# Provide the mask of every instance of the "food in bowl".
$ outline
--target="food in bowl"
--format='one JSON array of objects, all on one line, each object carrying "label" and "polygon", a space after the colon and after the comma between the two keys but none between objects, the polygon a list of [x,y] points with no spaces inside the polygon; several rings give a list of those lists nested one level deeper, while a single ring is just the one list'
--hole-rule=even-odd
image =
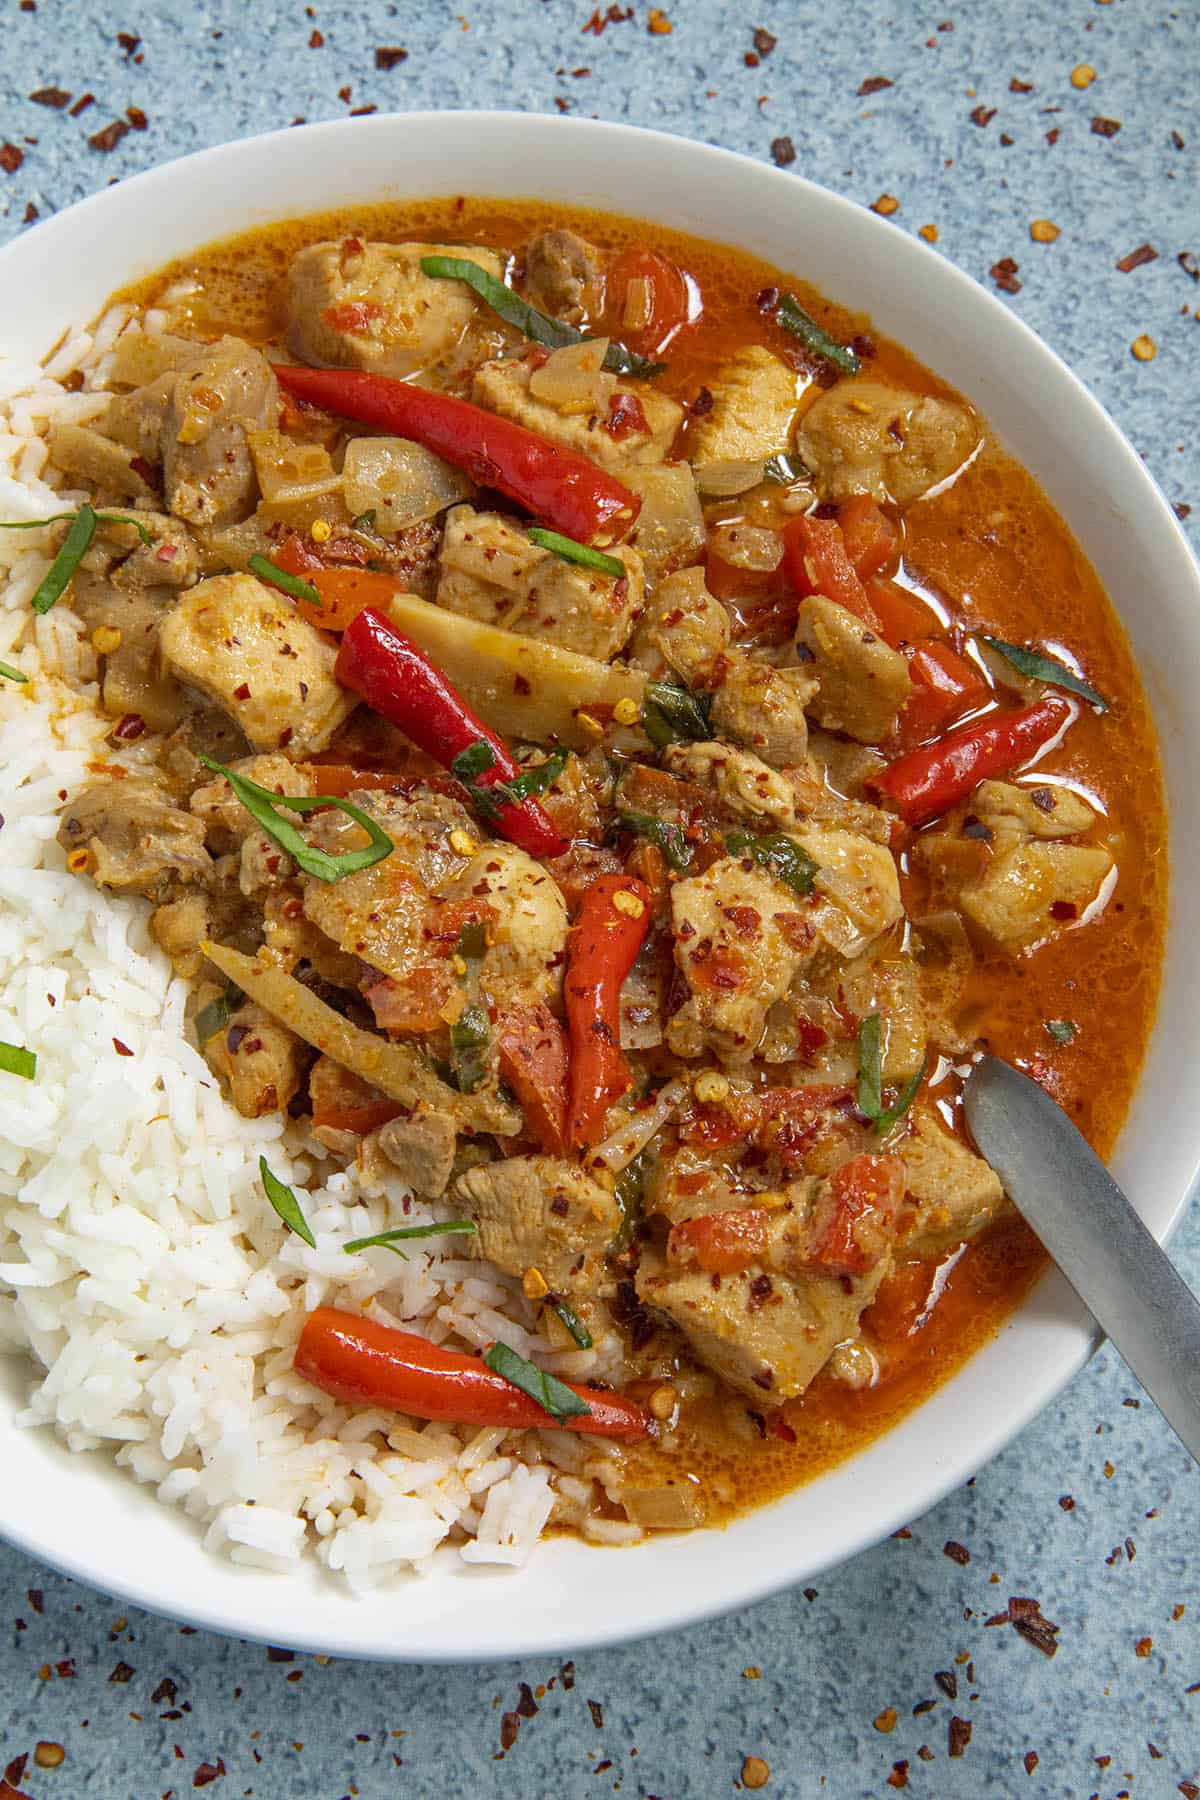
[{"label": "food in bowl", "polygon": [[1128,647],[1094,575],[1047,502],[969,404],[859,319],[743,254],[608,216],[449,200],[289,222],[208,249],[123,295],[10,402],[3,750],[10,775],[5,1105],[4,1335],[41,1365],[24,1417],[117,1457],[240,1561],[287,1568],[308,1546],[361,1587],[454,1543],[467,1560],[519,1563],[547,1528],[610,1544],[721,1521],[844,1458],[929,1393],[1012,1310],[1041,1260],[961,1126],[959,1084],[980,1044],[1035,1070],[1105,1150],[1131,1094],[1153,1011],[1164,919],[1165,830],[1154,737]]}]

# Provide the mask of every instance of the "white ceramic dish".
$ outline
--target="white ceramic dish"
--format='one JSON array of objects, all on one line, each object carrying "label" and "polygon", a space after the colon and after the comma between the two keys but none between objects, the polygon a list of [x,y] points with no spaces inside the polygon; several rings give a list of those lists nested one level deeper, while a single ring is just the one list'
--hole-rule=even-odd
[{"label": "white ceramic dish", "polygon": [[[0,349],[44,353],[68,324],[91,318],[114,288],[208,241],[278,218],[356,202],[462,192],[495,197],[531,195],[634,214],[754,251],[858,307],[968,396],[1041,483],[1096,566],[1130,633],[1161,733],[1173,829],[1172,913],[1161,1009],[1138,1096],[1113,1167],[1160,1239],[1180,1218],[1200,1162],[1200,1124],[1192,1101],[1189,1059],[1200,994],[1200,832],[1192,673],[1200,666],[1200,570],[1138,456],[1076,378],[1028,328],[954,266],[866,210],[790,175],[703,145],[620,126],[513,114],[438,114],[367,118],[291,130],[203,152],[102,191],[0,251],[5,310]],[[429,1578],[359,1601],[312,1566],[294,1580],[231,1566],[205,1553],[191,1524],[96,1456],[72,1456],[47,1433],[20,1432],[13,1423],[24,1370],[0,1358],[0,1533],[31,1554],[122,1598],[216,1630],[330,1653],[387,1659],[472,1660],[595,1645],[665,1630],[749,1602],[843,1560],[922,1512],[1010,1441],[1082,1366],[1095,1343],[1091,1322],[1060,1277],[1044,1280],[1005,1330],[924,1406],[855,1460],[723,1531],[668,1537],[623,1553],[552,1540],[520,1574],[442,1563]]]}]

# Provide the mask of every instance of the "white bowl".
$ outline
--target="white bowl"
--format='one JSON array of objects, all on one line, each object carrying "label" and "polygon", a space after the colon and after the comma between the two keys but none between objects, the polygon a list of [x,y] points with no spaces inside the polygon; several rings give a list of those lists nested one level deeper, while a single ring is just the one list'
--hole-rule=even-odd
[{"label": "white bowl", "polygon": [[[290,130],[200,153],[102,191],[0,250],[4,351],[42,354],[69,324],[94,316],[113,289],[208,241],[283,217],[360,202],[460,193],[497,197],[532,195],[638,215],[752,251],[858,308],[976,403],[1010,449],[1040,481],[1093,562],[1129,631],[1160,729],[1174,833],[1170,931],[1161,1008],[1142,1079],[1113,1167],[1160,1239],[1180,1217],[1200,1161],[1200,1118],[1194,1106],[1189,1055],[1200,1004],[1200,896],[1200,780],[1196,779],[1193,674],[1200,666],[1200,574],[1171,512],[1130,445],[1070,371],[1025,325],[954,266],[858,205],[733,153],[624,126],[506,114],[435,113],[365,118]],[[722,1531],[667,1537],[626,1553],[552,1540],[518,1573],[470,1569],[448,1556],[428,1578],[358,1600],[312,1565],[294,1579],[234,1567],[203,1552],[195,1528],[97,1455],[72,1456],[47,1432],[23,1432],[13,1423],[26,1371],[0,1358],[0,1532],[32,1555],[127,1600],[214,1629],[327,1653],[404,1660],[496,1658],[601,1644],[684,1625],[798,1582],[874,1543],[969,1477],[1035,1416],[1082,1366],[1096,1342],[1092,1323],[1060,1276],[1046,1279],[997,1338],[902,1425],[832,1472]]]}]

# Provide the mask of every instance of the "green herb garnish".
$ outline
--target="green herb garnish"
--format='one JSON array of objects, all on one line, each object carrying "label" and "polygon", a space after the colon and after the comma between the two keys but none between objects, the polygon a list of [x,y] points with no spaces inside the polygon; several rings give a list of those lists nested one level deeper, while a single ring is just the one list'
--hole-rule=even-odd
[{"label": "green herb garnish", "polygon": [[[422,272],[428,277],[461,280],[473,289],[497,315],[532,341],[550,349],[564,348],[587,340],[585,333],[538,310],[476,262],[463,258],[432,256],[421,259]],[[630,374],[645,378],[658,374],[667,366],[662,363],[654,363],[616,342],[611,340],[602,366],[611,372]]]},{"label": "green herb garnish", "polygon": [[28,682],[29,677],[21,671],[4,662],[0,662],[0,677],[23,685]]},{"label": "green herb garnish", "polygon": [[623,810],[617,813],[617,822],[620,827],[656,845],[671,868],[681,873],[687,870],[691,863],[692,853],[679,823],[665,821],[643,812]]},{"label": "green herb garnish", "polygon": [[1078,1032],[1078,1027],[1075,1021],[1065,1019],[1045,1021],[1045,1028],[1054,1040],[1061,1045],[1067,1045],[1073,1042]]},{"label": "green herb garnish", "polygon": [[273,1209],[288,1229],[300,1237],[311,1247],[316,1248],[316,1241],[291,1188],[276,1177],[270,1169],[264,1156],[260,1156],[259,1168],[264,1190]]},{"label": "green herb garnish", "polygon": [[255,554],[248,557],[247,568],[262,581],[318,608],[323,606],[320,594],[314,585],[282,569],[261,554]]},{"label": "green herb garnish", "polygon": [[227,1026],[232,1015],[245,996],[236,986],[230,986],[225,992],[212,1000],[197,1013],[194,1023],[198,1042],[202,1045]]},{"label": "green herb garnish", "polygon": [[563,772],[570,754],[566,748],[560,747],[552,752],[543,762],[523,769],[515,776],[506,782],[496,783],[490,792],[504,794],[514,805],[531,796],[539,796],[547,791]]},{"label": "green herb garnish", "polygon": [[566,1302],[560,1299],[555,1299],[550,1304],[564,1326],[579,1347],[589,1349],[593,1347],[593,1340],[591,1334],[575,1312]]},{"label": "green herb garnish", "polygon": [[857,1094],[858,1109],[868,1119],[872,1121],[877,1135],[885,1136],[910,1107],[925,1075],[926,1061],[900,1092],[890,1107],[883,1107],[882,1090],[882,1020],[880,1014],[874,1013],[862,1020],[859,1032],[859,1068]]},{"label": "green herb garnish", "polygon": [[804,466],[796,459],[784,453],[780,453],[768,458],[764,465],[764,478],[771,482],[784,485],[791,484],[802,478],[807,472]]},{"label": "green herb garnish", "polygon": [[[305,873],[329,884],[369,867],[389,856],[395,848],[393,841],[371,817],[350,801],[334,796],[288,796],[276,794],[202,753],[199,760],[207,767],[225,777],[240,802],[272,840],[279,844]],[[371,841],[366,848],[334,856],[308,845],[297,829],[279,814],[279,807],[304,815],[320,809],[336,808],[365,830]]]},{"label": "green herb garnish", "polygon": [[676,682],[655,681],[647,683],[642,704],[641,724],[646,735],[655,746],[661,748],[675,741],[701,741],[712,737],[710,721],[712,695],[697,693]]},{"label": "green herb garnish", "polygon": [[408,1260],[404,1252],[398,1248],[399,1242],[435,1236],[469,1234],[477,1231],[477,1225],[472,1221],[456,1220],[400,1228],[346,1242],[342,1247],[345,1254],[353,1254],[371,1247],[383,1247],[393,1251],[404,1260]]},{"label": "green herb garnish", "polygon": [[807,314],[792,294],[786,292],[780,299],[775,315],[776,323],[796,336],[810,351],[826,360],[845,375],[854,376],[860,372],[861,364],[857,355],[832,337]]},{"label": "green herb garnish", "polygon": [[375,531],[377,513],[375,508],[371,508],[356,516],[351,521],[351,529],[362,533],[371,534]]},{"label": "green herb garnish", "polygon": [[554,1419],[561,1420],[590,1414],[591,1409],[572,1389],[498,1341],[492,1345],[482,1358],[485,1365],[530,1397]]},{"label": "green herb garnish", "polygon": [[531,542],[569,562],[586,567],[594,568],[614,579],[620,579],[626,576],[625,566],[618,558],[602,553],[554,531],[535,526],[528,529],[528,536]]},{"label": "green herb garnish", "polygon": [[800,896],[809,895],[819,866],[810,855],[796,840],[780,832],[757,836],[739,831],[727,834],[724,841],[727,853],[739,858],[748,857]]},{"label": "green herb garnish", "polygon": [[554,751],[541,763],[522,770],[507,780],[481,784],[477,778],[495,766],[496,758],[492,748],[482,737],[459,753],[450,764],[450,772],[466,788],[470,802],[484,820],[491,822],[498,817],[501,807],[506,804],[518,806],[527,799],[544,793],[560,775],[570,754],[563,748]]},{"label": "green herb garnish", "polygon": [[0,522],[0,529],[40,529],[58,521],[71,520],[71,525],[49,570],[32,597],[31,605],[36,614],[44,614],[51,610],[69,584],[91,544],[99,524],[128,524],[137,530],[145,546],[153,542],[151,534],[140,522],[127,516],[96,512],[87,502],[75,513],[66,512],[35,521]]},{"label": "green herb garnish", "polygon": [[35,1079],[37,1062],[36,1054],[25,1048],[0,1041],[0,1071],[12,1074],[31,1081]]},{"label": "green herb garnish", "polygon": [[1070,691],[1080,696],[1101,712],[1109,711],[1109,703],[1090,685],[1059,661],[1042,653],[981,633],[980,640],[999,654],[1023,675]]}]

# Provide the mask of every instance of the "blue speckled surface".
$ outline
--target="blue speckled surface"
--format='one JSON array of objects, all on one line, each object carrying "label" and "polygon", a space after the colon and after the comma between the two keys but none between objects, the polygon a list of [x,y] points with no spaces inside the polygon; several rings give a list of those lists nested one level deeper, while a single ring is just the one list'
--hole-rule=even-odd
[{"label": "blue speckled surface", "polygon": [[[856,1800],[907,1790],[945,1800],[993,1795],[1152,1800],[1200,1781],[1200,1607],[1194,1559],[1200,1516],[1196,1469],[1107,1349],[1049,1412],[976,1480],[912,1527],[801,1593],[668,1639],[579,1658],[573,1687],[558,1680],[499,1761],[501,1715],[559,1672],[552,1662],[429,1670],[269,1658],[268,1653],[130,1612],[0,1548],[0,1765],[30,1755],[9,1779],[33,1800],[177,1800],[210,1782],[214,1800],[511,1794],[716,1796],[736,1790],[747,1754],[768,1762],[768,1795]],[[1021,289],[1009,301],[1086,379],[1129,434],[1167,494],[1200,524],[1200,447],[1195,440],[1200,292],[1175,259],[1200,247],[1200,7],[1195,0],[1035,0],[1031,3],[763,0],[750,11],[715,0],[667,0],[672,32],[651,35],[640,0],[631,19],[585,35],[590,0],[456,0],[457,4],[249,5],[223,0],[165,0],[156,7],[75,0],[6,0],[0,134],[25,155],[0,154],[0,234],[174,154],[304,118],[339,117],[352,107],[506,106],[630,119],[769,158],[773,139],[791,137],[799,171],[869,204],[883,191],[899,197],[898,224],[937,225],[940,249],[985,283],[999,258],[1015,258]],[[1008,1627],[985,1626],[1012,1594],[1035,1596],[1062,1631],[1053,1661]],[[106,154],[87,139],[133,106],[147,118]],[[25,98],[51,85],[96,100],[77,118]],[[1182,1270],[1200,1286],[1200,1230],[1194,1214],[1175,1242]],[[1124,275],[1113,264],[1146,241],[1160,259]],[[963,1755],[947,1756],[952,1715],[973,1727]],[[776,49],[748,66],[755,26],[777,35]],[[57,1770],[33,1760],[39,1739],[66,1748]],[[1154,362],[1135,362],[1128,347],[1143,332],[1159,345]],[[410,52],[390,73],[373,67],[378,45]],[[1052,246],[1029,241],[1037,216],[1062,227]],[[1098,71],[1085,91],[1069,80],[1080,63]],[[856,92],[873,75],[894,84],[867,97]],[[947,1540],[967,1546],[968,1564],[944,1555]],[[1094,117],[1121,122],[1115,135],[1092,130]]]}]

